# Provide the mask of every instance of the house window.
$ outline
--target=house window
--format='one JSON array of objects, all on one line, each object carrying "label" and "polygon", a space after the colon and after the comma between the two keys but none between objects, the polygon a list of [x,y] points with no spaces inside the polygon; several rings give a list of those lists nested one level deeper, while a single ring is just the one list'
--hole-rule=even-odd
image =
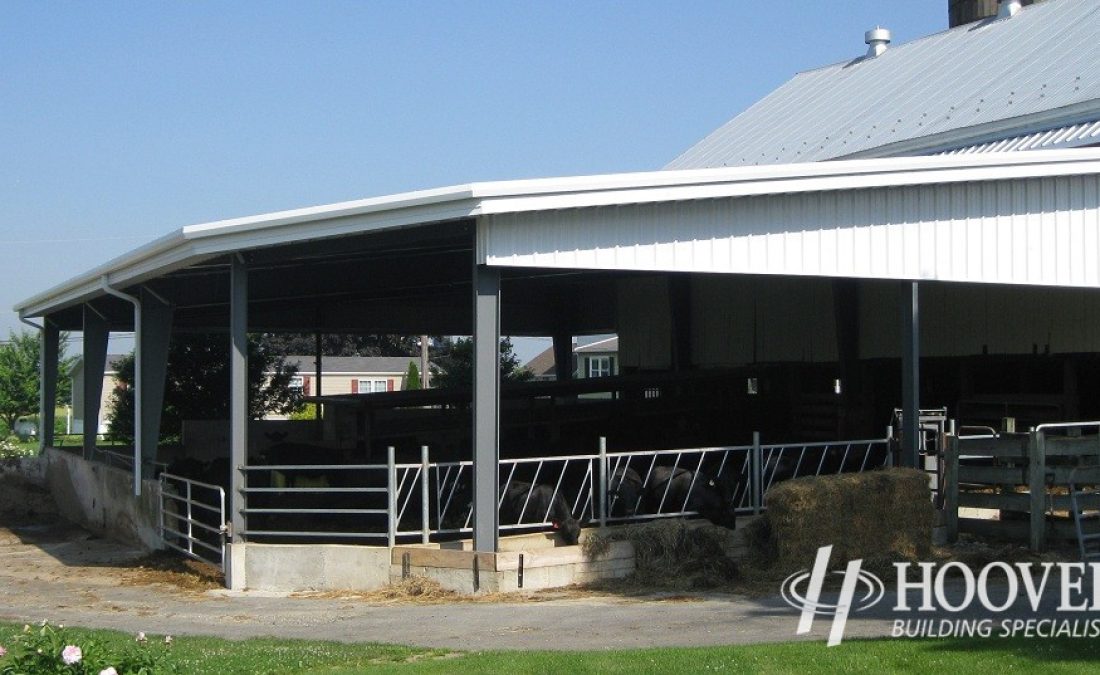
[{"label": "house window", "polygon": [[298,390],[300,393],[304,388],[304,380],[303,376],[297,375],[299,376],[291,376],[288,386],[291,389]]},{"label": "house window", "polygon": [[375,393],[386,392],[388,389],[388,381],[385,379],[358,379],[358,393]]},{"label": "house window", "polygon": [[611,376],[613,373],[614,357],[606,356],[600,357],[589,357],[587,360],[587,372],[586,376],[590,378],[603,377]]}]

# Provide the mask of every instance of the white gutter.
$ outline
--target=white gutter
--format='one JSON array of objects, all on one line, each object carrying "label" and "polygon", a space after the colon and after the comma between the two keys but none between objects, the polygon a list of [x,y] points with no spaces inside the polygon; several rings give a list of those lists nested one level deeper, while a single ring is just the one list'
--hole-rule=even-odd
[{"label": "white gutter", "polygon": [[134,307],[134,420],[133,481],[133,496],[141,496],[142,462],[142,374],[141,335],[142,326],[141,309],[140,300],[136,297],[125,293],[110,286],[107,275],[103,275],[100,280],[100,289],[108,294],[130,302]]}]

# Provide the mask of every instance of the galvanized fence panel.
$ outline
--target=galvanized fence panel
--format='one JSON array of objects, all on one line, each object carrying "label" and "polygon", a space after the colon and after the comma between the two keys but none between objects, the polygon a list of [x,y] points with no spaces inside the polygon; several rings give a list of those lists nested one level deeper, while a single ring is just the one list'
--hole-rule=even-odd
[{"label": "galvanized fence panel", "polygon": [[[698,489],[718,489],[726,505],[738,514],[758,513],[765,507],[765,492],[779,481],[802,476],[867,470],[888,464],[889,438],[826,443],[760,444],[756,435],[754,445],[670,450],[606,452],[605,443],[596,454],[501,459],[498,472],[501,508],[510,488],[525,489],[521,483],[549,488],[550,499],[535,508],[529,491],[516,512],[501,520],[501,531],[534,530],[550,527],[554,521],[551,507],[560,498],[575,519],[585,522],[620,522],[697,515],[691,506]],[[339,465],[251,465],[246,467],[246,536],[251,540],[349,540],[389,545],[402,541],[430,542],[433,538],[464,535],[472,531],[472,465],[471,461],[431,462],[427,447],[421,448],[420,462],[397,462],[391,447],[385,464]],[[654,474],[673,475],[682,470],[691,473],[687,489],[672,491],[672,480],[654,489]],[[626,505],[622,487],[629,470],[636,473],[641,487]]]},{"label": "galvanized fence panel", "polygon": [[160,476],[160,502],[159,523],[160,535],[166,546],[192,557],[212,563],[224,571],[225,555],[225,491],[222,487],[163,472]]}]

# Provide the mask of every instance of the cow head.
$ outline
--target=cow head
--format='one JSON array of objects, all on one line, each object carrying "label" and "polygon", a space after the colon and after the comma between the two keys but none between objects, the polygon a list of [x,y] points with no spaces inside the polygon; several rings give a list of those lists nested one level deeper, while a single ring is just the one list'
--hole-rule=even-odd
[{"label": "cow head", "polygon": [[579,521],[571,517],[560,521],[556,521],[552,523],[553,529],[558,532],[567,545],[575,545],[578,543],[581,530],[581,525]]}]

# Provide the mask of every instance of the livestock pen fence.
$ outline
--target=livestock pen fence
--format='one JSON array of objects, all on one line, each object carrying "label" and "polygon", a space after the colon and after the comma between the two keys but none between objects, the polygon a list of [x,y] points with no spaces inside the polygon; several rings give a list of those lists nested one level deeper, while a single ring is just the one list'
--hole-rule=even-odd
[{"label": "livestock pen fence", "polygon": [[[945,453],[946,473],[946,526],[949,540],[954,540],[960,532],[1024,541],[1035,551],[1043,551],[1052,540],[1077,540],[1085,557],[1085,542],[1097,539],[1095,531],[1100,510],[1100,496],[1095,489],[1100,483],[1100,421],[1039,424],[1027,433],[999,433],[990,429],[971,435],[948,435]],[[974,516],[982,513],[994,517],[980,518]]]},{"label": "livestock pen fence", "polygon": [[[766,508],[766,490],[776,482],[797,477],[868,470],[889,464],[891,433],[884,438],[816,443],[761,444],[757,433],[751,445],[667,450],[608,452],[604,438],[592,454],[500,459],[498,473],[501,504],[510,487],[519,483],[540,484],[552,489],[551,504],[560,496],[574,517],[591,525],[697,515],[689,506],[696,491],[708,489],[708,477],[728,487],[721,495],[736,514],[754,514]],[[248,541],[279,543],[357,543],[392,546],[396,544],[461,538],[472,533],[472,461],[431,461],[428,447],[421,447],[419,461],[399,461],[396,450],[389,447],[385,464],[251,464],[241,468],[247,478],[239,507],[245,517],[246,530],[242,533]],[[162,473],[162,532],[170,547],[221,565],[226,516],[223,487]],[[666,489],[647,504],[620,504],[619,489],[628,468],[640,478],[643,490],[651,488],[657,467],[686,470],[691,477],[687,491],[674,496]],[[554,527],[549,507],[524,501],[518,513],[501,510],[500,531],[537,531]]]}]

